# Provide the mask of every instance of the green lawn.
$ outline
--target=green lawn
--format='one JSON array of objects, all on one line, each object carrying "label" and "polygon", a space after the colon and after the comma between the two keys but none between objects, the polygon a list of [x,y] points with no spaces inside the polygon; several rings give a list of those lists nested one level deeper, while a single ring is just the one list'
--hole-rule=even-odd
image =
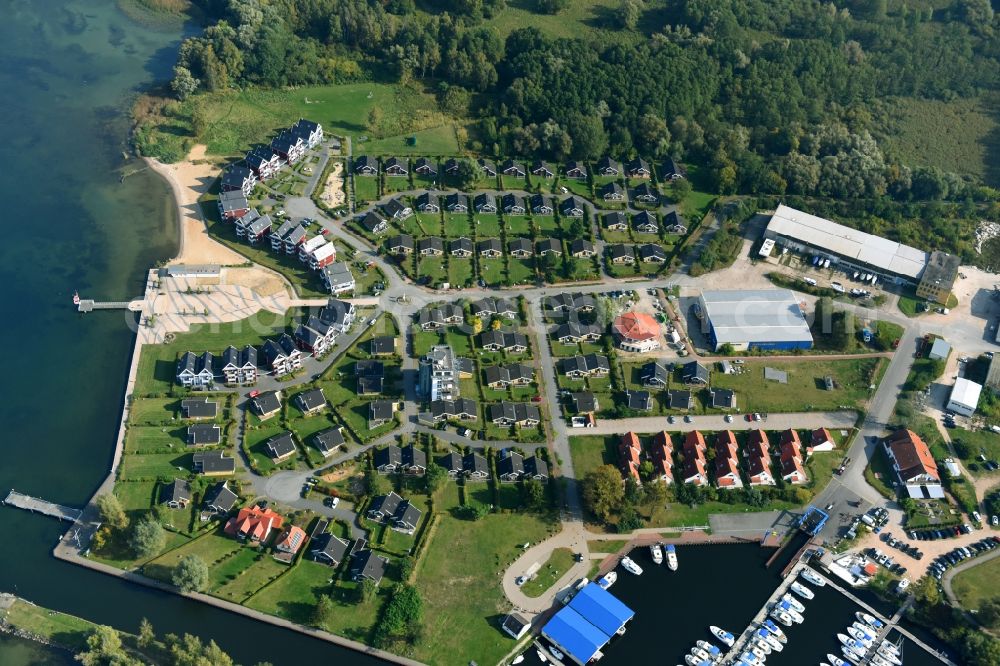
[{"label": "green lawn", "polygon": [[582,38],[598,40],[603,44],[610,42],[624,42],[631,43],[638,39],[641,33],[618,30],[616,21],[613,17],[620,11],[618,3],[611,0],[579,0],[568,4],[564,10],[556,14],[544,14],[537,11],[534,5],[526,0],[515,0],[509,3],[497,15],[485,22],[497,30],[503,39],[515,30],[523,28],[536,28],[548,36],[556,38]]},{"label": "green lawn", "polygon": [[472,233],[470,219],[467,213],[444,213],[444,232],[446,236],[450,238],[464,237],[471,237]]},{"label": "green lawn", "polygon": [[680,205],[681,210],[688,222],[689,232],[691,227],[699,223],[711,208],[717,197],[715,194],[692,190],[684,199]]},{"label": "green lawn", "polygon": [[155,480],[145,481],[119,481],[115,483],[114,493],[119,499],[125,511],[131,513],[149,510],[153,502],[157,499],[153,494],[157,484]]},{"label": "green lawn", "polygon": [[506,216],[502,219],[507,230],[508,240],[513,236],[518,236],[531,237],[531,221],[525,216]]},{"label": "green lawn", "polygon": [[[256,429],[247,429],[242,446],[250,458],[252,466],[261,474],[268,474],[274,471],[277,467],[270,457],[266,444],[267,440],[286,431],[276,420],[276,416],[266,424]],[[283,468],[293,466],[298,454],[296,453],[279,465]]]},{"label": "green lawn", "polygon": [[420,277],[428,277],[430,281],[429,286],[436,287],[448,280],[447,268],[443,257],[423,257],[418,260],[418,265],[417,272]]},{"label": "green lawn", "polygon": [[460,151],[453,123],[448,123],[443,125],[420,130],[400,135],[377,139],[359,145],[366,150],[381,154],[414,155],[423,155],[430,154],[443,155],[456,154]]},{"label": "green lawn", "polygon": [[605,464],[616,464],[618,459],[617,452],[617,435],[607,436],[569,436],[569,442],[574,471],[578,479],[583,479],[588,473]]},{"label": "green lawn", "polygon": [[[75,651],[85,651],[87,636],[96,628],[95,624],[78,617],[50,610],[19,599],[8,609],[0,612],[0,617],[13,627],[47,639],[58,645],[62,645]],[[11,657],[17,659],[12,652]]]},{"label": "green lawn", "polygon": [[479,274],[489,287],[493,287],[501,285],[506,279],[506,273],[504,265],[504,259],[500,258],[479,258]]},{"label": "green lawn", "polygon": [[372,202],[379,200],[379,188],[378,177],[374,176],[353,175],[352,179],[356,201],[359,205],[363,202]]},{"label": "green lawn", "polygon": [[441,337],[438,332],[428,331],[424,331],[417,329],[413,334],[413,352],[415,356],[420,357],[425,355],[435,345],[441,343]]},{"label": "green lawn", "polygon": [[[916,297],[912,289],[900,294],[897,303],[898,309],[909,317],[915,317],[931,311],[931,304],[924,299]],[[925,304],[929,307],[921,312],[917,308],[922,304]]]},{"label": "green lawn", "polygon": [[428,213],[416,213],[413,218],[418,225],[418,229],[413,232],[416,237],[427,235],[432,236],[440,236],[442,233],[442,223],[440,214]]},{"label": "green lawn", "polygon": [[953,590],[963,608],[970,610],[977,610],[983,602],[988,599],[1000,597],[1000,558],[995,558],[958,573],[952,580]]},{"label": "green lawn", "polygon": [[237,552],[245,549],[251,552],[256,552],[251,548],[245,548],[239,541],[224,535],[221,530],[214,532],[190,541],[181,547],[169,551],[145,565],[144,573],[160,580],[169,580],[171,572],[183,557],[190,554],[198,556],[208,564],[211,571],[216,565],[220,564]]},{"label": "green lawn", "polygon": [[402,220],[394,220],[392,224],[399,232],[412,235],[415,237],[426,235],[420,220],[421,214],[416,214]]},{"label": "green lawn", "polygon": [[186,452],[186,426],[177,424],[170,426],[130,426],[126,435],[125,452],[129,454],[140,453],[171,453],[175,455]]},{"label": "green lawn", "polygon": [[1000,459],[1000,434],[987,430],[971,431],[957,428],[951,431],[951,437],[955,445],[954,448],[961,458],[966,469],[976,476],[997,476],[1000,471],[990,471],[981,465],[980,455],[985,455],[987,459],[995,461]]},{"label": "green lawn", "polygon": [[311,625],[313,609],[319,597],[325,594],[330,596],[335,609],[329,621],[322,626],[326,630],[355,640],[366,641],[388,591],[385,584],[377,597],[369,602],[363,602],[355,584],[339,582],[335,585],[329,583],[336,569],[305,559],[274,583],[255,595],[246,603],[248,607],[304,625]]},{"label": "green lawn", "polygon": [[[825,361],[802,361],[792,362],[750,361],[743,365],[744,373],[727,375],[713,368],[711,383],[713,387],[736,390],[738,409],[742,411],[781,412],[832,410],[841,405],[860,406],[868,398],[870,384],[878,384],[878,378],[886,363],[885,359],[866,358],[860,359]],[[765,366],[787,372],[788,382],[784,384],[764,379],[763,375]],[[833,377],[836,388],[831,391],[825,389],[824,379],[827,375]]]},{"label": "green lawn", "polygon": [[474,267],[472,258],[448,257],[448,281],[453,286],[469,286],[473,283],[474,275]]},{"label": "green lawn", "polygon": [[548,237],[561,237],[560,228],[554,216],[536,215],[533,218],[533,222],[538,231],[538,236],[543,238]]},{"label": "green lawn", "polygon": [[500,237],[501,225],[499,216],[495,214],[485,214],[473,213],[473,227],[478,238]]},{"label": "green lawn", "polygon": [[568,267],[568,279],[575,281],[595,279],[599,276],[599,271],[596,266],[593,259],[568,257],[566,260]]},{"label": "green lawn", "polygon": [[[140,424],[151,425],[169,423],[175,418],[181,418],[180,400],[172,398],[148,398],[144,399],[137,399],[130,405],[129,420],[129,425]],[[211,400],[219,402],[219,416],[223,406],[221,398],[211,398]]]},{"label": "green lawn", "polygon": [[868,483],[882,495],[888,499],[895,499],[896,494],[892,489],[892,481],[895,476],[883,447],[879,446],[876,449],[868,465],[865,469],[864,475]]},{"label": "green lawn", "polygon": [[119,472],[119,478],[123,480],[144,480],[160,478],[186,477],[190,474],[191,464],[191,454],[182,452],[162,454],[132,454],[123,456]]},{"label": "green lawn", "polygon": [[193,326],[190,332],[177,334],[171,343],[143,346],[137,371],[135,394],[140,396],[152,393],[167,393],[175,382],[177,357],[187,351],[210,351],[220,356],[227,346],[233,345],[239,348],[249,344],[260,346],[264,340],[284,332],[291,332],[291,324],[300,314],[296,308],[280,315],[263,310],[246,319],[218,324],[201,324]]},{"label": "green lawn", "polygon": [[508,260],[508,269],[510,281],[514,284],[534,283],[535,279],[534,258],[523,259],[510,257]]},{"label": "green lawn", "polygon": [[482,664],[498,663],[515,643],[499,629],[500,621],[509,608],[497,579],[520,553],[520,547],[524,542],[538,543],[558,527],[533,514],[490,514],[475,522],[456,519],[449,512],[451,502],[438,502],[440,519],[417,567],[417,584],[423,600],[425,617],[435,619],[426,623],[425,637],[416,648],[415,658],[428,663],[464,666],[472,660]]},{"label": "green lawn", "polygon": [[212,590],[212,594],[220,598],[240,603],[244,601],[266,584],[288,570],[288,565],[276,561],[268,554],[264,554],[248,566],[241,568],[236,576],[221,586]]},{"label": "green lawn", "polygon": [[553,551],[549,558],[535,575],[521,587],[525,595],[532,598],[540,596],[561,578],[573,566],[573,551],[568,548],[558,548]]}]

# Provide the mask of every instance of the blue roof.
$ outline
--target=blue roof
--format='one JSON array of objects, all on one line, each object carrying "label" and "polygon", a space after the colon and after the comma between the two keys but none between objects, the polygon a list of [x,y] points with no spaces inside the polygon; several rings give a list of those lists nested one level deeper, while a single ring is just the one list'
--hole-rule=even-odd
[{"label": "blue roof", "polygon": [[627,622],[634,616],[634,612],[609,592],[596,585],[586,585],[574,596],[569,605],[589,622],[609,636],[614,635]]},{"label": "blue roof", "polygon": [[[542,629],[542,634],[560,647],[573,659],[581,664],[585,664],[610,640],[609,636],[598,629],[569,606],[559,611]],[[598,587],[589,585],[585,587]]]}]

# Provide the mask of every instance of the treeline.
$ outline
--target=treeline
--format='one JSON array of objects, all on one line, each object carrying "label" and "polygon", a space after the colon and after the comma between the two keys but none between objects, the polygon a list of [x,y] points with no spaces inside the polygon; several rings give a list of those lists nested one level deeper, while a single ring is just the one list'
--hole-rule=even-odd
[{"label": "treeline", "polygon": [[[843,0],[836,2],[784,0],[673,0],[664,7],[624,0],[618,30],[633,31],[641,16],[646,35],[640,40],[551,39],[532,27],[515,31],[504,42],[486,21],[504,7],[504,0],[432,0],[418,10],[411,0],[200,0],[205,12],[220,19],[203,36],[184,40],[172,88],[182,98],[194,92],[246,85],[281,86],[390,77],[394,80],[435,79],[444,110],[481,119],[477,148],[489,154],[595,159],[605,154],[679,157],[705,166],[713,191],[849,198],[890,197],[896,201],[995,199],[998,192],[933,168],[911,168],[884,154],[873,135],[886,98],[896,95],[945,99],[975,95],[1000,84],[1000,40],[995,39],[998,22],[988,0],[957,0],[939,11],[898,5],[890,13],[887,0]],[[537,11],[558,12],[565,2],[538,2]]]}]

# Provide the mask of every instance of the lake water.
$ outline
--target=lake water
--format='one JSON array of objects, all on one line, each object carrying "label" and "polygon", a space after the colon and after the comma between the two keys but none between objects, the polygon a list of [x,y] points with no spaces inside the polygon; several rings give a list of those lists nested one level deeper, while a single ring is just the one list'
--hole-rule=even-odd
[{"label": "lake water", "polygon": [[51,649],[34,642],[6,635],[0,634],[0,664],[7,666],[69,666],[76,663],[70,654],[64,651]]},{"label": "lake water", "polygon": [[[133,336],[122,314],[77,314],[70,303],[74,289],[89,297],[118,301],[138,294],[147,267],[176,253],[177,237],[174,208],[166,184],[148,170],[119,181],[123,169],[141,168],[142,164],[122,160],[127,141],[129,95],[152,81],[169,77],[183,30],[157,30],[137,25],[120,12],[113,0],[7,0],[0,27],[0,162],[5,165],[0,183],[5,232],[0,249],[0,348],[5,349],[6,378],[0,403],[3,432],[0,493],[10,488],[72,505],[84,504],[108,472]],[[64,527],[50,519],[6,508],[0,509],[0,586],[37,603],[134,632],[145,615],[160,632],[188,632],[214,639],[244,665],[267,659],[276,665],[336,659],[345,664],[373,664],[379,661],[310,638],[115,579],[55,560],[50,553]],[[36,663],[23,641],[0,641],[0,664]]]},{"label": "lake water", "polygon": [[[633,551],[632,557],[645,570],[641,576],[633,576],[619,567],[618,580],[611,589],[612,593],[636,612],[624,636],[616,637],[604,651],[605,657],[598,663],[608,666],[635,664],[653,657],[655,665],[685,664],[684,655],[700,640],[715,642],[708,629],[709,625],[717,625],[737,635],[742,632],[779,584],[783,561],[765,569],[766,560],[775,552],[753,544],[677,547],[679,570],[672,573],[665,565],[655,566],[646,547]],[[858,606],[831,587],[814,588],[815,599],[805,602],[804,623],[783,629],[788,639],[784,651],[767,656],[766,666],[813,666],[826,661],[826,653],[841,654],[836,636],[854,621]],[[915,645],[906,645],[904,651],[905,666],[931,666],[939,663]],[[532,650],[524,663],[534,665],[539,663]],[[864,600],[882,610],[880,606],[864,595]],[[796,549],[790,547],[786,552],[792,556]]]}]

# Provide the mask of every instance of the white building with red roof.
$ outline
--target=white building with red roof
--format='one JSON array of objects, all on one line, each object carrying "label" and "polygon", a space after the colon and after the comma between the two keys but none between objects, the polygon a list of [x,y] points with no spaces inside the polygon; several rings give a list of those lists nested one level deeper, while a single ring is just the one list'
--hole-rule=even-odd
[{"label": "white building with red roof", "polygon": [[656,350],[661,348],[661,337],[659,323],[651,315],[640,312],[628,312],[615,318],[612,324],[612,332],[617,345],[624,351],[644,353]]},{"label": "white building with red roof", "polygon": [[224,532],[241,540],[245,540],[255,543],[262,543],[267,540],[272,530],[282,529],[284,518],[269,508],[263,509],[256,504],[250,507],[241,509],[237,515],[229,520],[224,528]]},{"label": "white building with red roof", "polygon": [[936,463],[926,443],[913,431],[901,428],[884,439],[885,450],[894,469],[910,496],[916,498],[943,497],[940,474]]},{"label": "white building with red roof", "polygon": [[782,479],[786,482],[792,484],[805,484],[808,480],[808,476],[805,471],[801,451],[801,443],[798,434],[795,430],[790,429],[782,432],[780,443],[780,458]]},{"label": "white building with red roof", "polygon": [[761,430],[754,430],[749,433],[746,451],[749,482],[751,486],[766,485],[775,485],[776,483],[770,469],[770,454],[769,443],[766,433]]}]

